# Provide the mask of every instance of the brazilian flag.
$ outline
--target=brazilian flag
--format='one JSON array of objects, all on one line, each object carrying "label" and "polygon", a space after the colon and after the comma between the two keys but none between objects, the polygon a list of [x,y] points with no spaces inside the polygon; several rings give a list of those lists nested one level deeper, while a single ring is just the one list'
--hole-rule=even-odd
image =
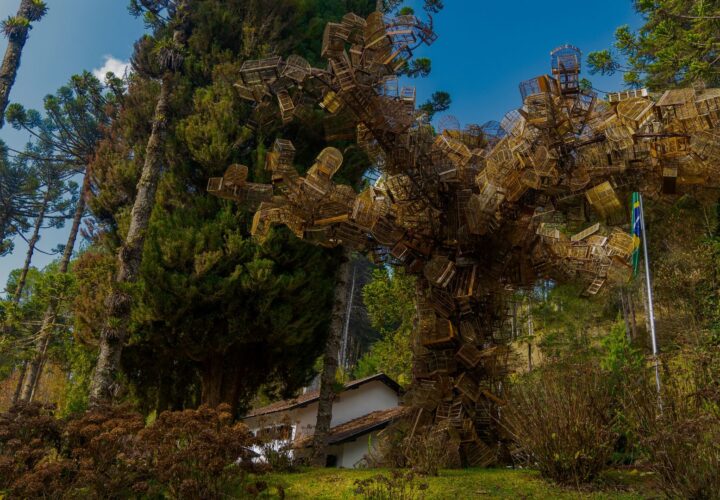
[{"label": "brazilian flag", "polygon": [[632,192],[631,209],[631,230],[633,237],[633,251],[631,259],[634,273],[634,275],[637,275],[640,255],[641,221],[641,217],[640,196],[638,192]]}]

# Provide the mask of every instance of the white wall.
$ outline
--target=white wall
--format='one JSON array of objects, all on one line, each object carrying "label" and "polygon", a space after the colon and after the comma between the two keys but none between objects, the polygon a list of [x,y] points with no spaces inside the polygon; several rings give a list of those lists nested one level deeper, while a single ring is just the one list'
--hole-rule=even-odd
[{"label": "white wall", "polygon": [[369,445],[374,447],[377,442],[377,432],[373,432],[359,437],[355,441],[347,442],[342,444],[342,453],[341,457],[338,457],[338,467],[351,468],[356,467],[359,463],[369,451]]},{"label": "white wall", "polygon": [[[399,398],[396,392],[381,381],[373,381],[362,385],[356,389],[346,391],[336,396],[333,405],[331,427],[333,427],[368,414],[374,411],[395,407],[399,405]],[[313,433],[317,417],[317,402],[306,407],[296,410],[293,419],[297,426],[297,431],[304,435]]]},{"label": "white wall", "polygon": [[[399,398],[396,392],[381,381],[373,381],[362,385],[356,389],[348,390],[336,396],[333,404],[331,428],[373,412],[398,406]],[[253,431],[263,427],[285,423],[291,424],[293,428],[293,440],[301,436],[313,434],[317,416],[318,403],[315,402],[307,406],[286,412],[281,412],[244,419],[244,423]],[[368,451],[368,435],[364,435],[354,441],[330,447],[329,454],[337,456],[337,463],[339,467],[352,468]],[[372,441],[375,442],[376,433],[371,433]]]}]

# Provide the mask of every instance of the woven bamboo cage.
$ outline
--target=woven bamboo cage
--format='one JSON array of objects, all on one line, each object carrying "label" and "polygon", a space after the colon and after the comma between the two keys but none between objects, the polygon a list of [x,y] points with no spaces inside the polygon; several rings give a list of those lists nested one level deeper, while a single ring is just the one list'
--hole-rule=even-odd
[{"label": "woven bamboo cage", "polygon": [[580,86],[579,77],[581,65],[581,53],[579,49],[571,45],[565,45],[555,48],[551,53],[551,66],[553,76],[557,79],[560,90],[563,95],[572,95],[577,94],[580,90]]},{"label": "woven bamboo cage", "polygon": [[606,181],[586,191],[586,197],[589,202],[602,218],[607,218],[622,210],[622,206],[611,184],[607,181]]}]

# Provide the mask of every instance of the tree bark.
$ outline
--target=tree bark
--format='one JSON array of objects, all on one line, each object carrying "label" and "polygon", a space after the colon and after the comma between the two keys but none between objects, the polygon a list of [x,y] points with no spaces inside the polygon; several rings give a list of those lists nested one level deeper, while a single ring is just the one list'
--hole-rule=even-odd
[{"label": "tree bark", "polygon": [[40,211],[36,218],[32,236],[28,243],[28,249],[23,267],[17,284],[15,293],[13,297],[13,303],[18,304],[25,286],[35,247],[39,239],[39,234],[51,196],[50,189],[48,188],[45,194]]},{"label": "tree bark", "polygon": [[223,403],[230,405],[233,416],[237,414],[239,397],[240,377],[240,368],[233,359],[231,354],[216,354],[203,363],[201,370],[201,404],[214,408]]},{"label": "tree bark", "polygon": [[323,369],[321,377],[317,416],[313,440],[313,449],[311,461],[313,465],[322,467],[326,465],[329,434],[332,417],[332,407],[335,394],[334,386],[338,363],[338,358],[340,347],[340,341],[344,324],[343,322],[351,275],[351,251],[343,249],[342,259],[338,269],[334,297],[334,302],[328,336],[323,359]]},{"label": "tree bark", "polygon": [[[27,40],[30,26],[22,28],[17,28],[15,32],[8,37],[8,43],[0,70],[0,129],[4,124],[4,116],[9,100],[10,91],[15,82],[21,59],[22,51]],[[31,0],[21,0],[20,6],[16,16],[27,18],[31,5]]]},{"label": "tree bark", "polygon": [[118,253],[117,272],[114,282],[113,290],[106,301],[106,320],[100,335],[100,350],[91,386],[90,399],[92,405],[102,404],[112,399],[116,375],[119,367],[121,353],[128,336],[128,326],[131,308],[131,298],[126,285],[136,282],[138,275],[146,233],[154,204],[157,187],[162,168],[163,148],[167,126],[166,120],[171,83],[171,75],[167,72],[162,81],[159,97],[154,111],[151,134],[146,147],[145,161],[137,189],[137,193],[131,214],[130,226],[125,240]]},{"label": "tree bark", "polygon": [[16,404],[19,399],[20,394],[23,383],[27,369],[27,362],[23,362],[21,366],[16,387],[11,403],[12,405]]},{"label": "tree bark", "polygon": [[[52,334],[57,314],[58,297],[52,296],[44,314],[36,345],[36,354],[29,363],[28,370],[20,395],[22,401],[32,401],[37,385],[42,373],[42,369],[45,363],[47,350]],[[69,236],[59,266],[59,273],[63,274],[67,272],[79,230],[86,206],[86,198],[89,194],[89,174],[85,174],[79,199],[77,203]]]}]

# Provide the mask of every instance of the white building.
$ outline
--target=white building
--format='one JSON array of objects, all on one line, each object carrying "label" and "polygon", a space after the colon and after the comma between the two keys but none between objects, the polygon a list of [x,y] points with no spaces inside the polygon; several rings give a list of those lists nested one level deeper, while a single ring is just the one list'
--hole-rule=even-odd
[{"label": "white building", "polygon": [[[333,403],[331,429],[329,437],[328,466],[351,468],[360,465],[369,450],[369,444],[376,442],[377,433],[404,412],[405,408],[399,406],[400,386],[385,374],[379,374],[350,382],[344,385],[343,391],[336,395]],[[257,435],[266,440],[274,440],[278,443],[291,440],[296,454],[300,455],[307,454],[311,445],[317,414],[319,391],[311,391],[289,400],[280,401],[251,411],[242,421]]]}]

